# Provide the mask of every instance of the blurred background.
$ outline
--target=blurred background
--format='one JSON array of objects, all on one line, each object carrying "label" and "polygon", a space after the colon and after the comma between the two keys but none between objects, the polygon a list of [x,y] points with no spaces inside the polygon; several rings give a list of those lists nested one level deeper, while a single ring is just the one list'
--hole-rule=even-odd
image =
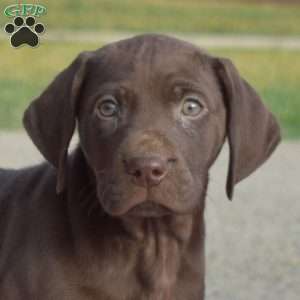
[{"label": "blurred background", "polygon": [[[47,14],[37,19],[46,26],[46,31],[41,37],[41,45],[34,49],[24,46],[14,50],[10,45],[8,36],[3,30],[0,35],[0,166],[17,167],[42,159],[23,132],[21,120],[24,109],[47,85],[57,73],[68,65],[80,51],[98,48],[106,43],[145,32],[156,32],[165,33],[185,39],[205,48],[214,54],[232,59],[243,76],[254,86],[280,122],[284,140],[270,161],[248,180],[240,184],[233,203],[227,202],[224,190],[228,154],[225,148],[213,171],[207,206],[208,239],[207,250],[207,299],[239,300],[248,299],[297,300],[300,296],[300,143],[300,49],[300,1],[294,0],[235,1],[231,0],[107,0],[103,1],[89,0],[48,0],[26,2],[47,6]],[[25,1],[6,1],[0,0],[0,9],[4,10],[5,6]],[[12,20],[2,14],[0,18],[0,28]]]},{"label": "blurred background", "polygon": [[[0,42],[0,128],[13,129],[21,127],[20,118],[25,107],[33,97],[40,93],[43,87],[82,50],[95,49],[108,42],[143,32],[161,32],[174,34],[205,47],[213,53],[231,58],[236,64],[241,73],[254,85],[264,98],[267,104],[278,117],[283,127],[284,137],[289,138],[297,138],[300,134],[300,107],[299,92],[300,70],[300,1],[292,0],[239,1],[215,0],[108,0],[103,1],[91,0],[43,0],[27,2],[42,4],[47,7],[47,14],[38,20],[46,25],[46,33],[42,36],[40,48],[34,49],[24,46],[17,50],[11,48],[7,35],[2,30]],[[0,0],[0,9],[17,2]],[[11,20],[2,14],[0,27]]]}]

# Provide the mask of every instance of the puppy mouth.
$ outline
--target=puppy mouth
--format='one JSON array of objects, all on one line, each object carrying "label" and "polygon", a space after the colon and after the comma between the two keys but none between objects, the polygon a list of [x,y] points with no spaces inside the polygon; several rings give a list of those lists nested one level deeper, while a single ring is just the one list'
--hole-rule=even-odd
[{"label": "puppy mouth", "polygon": [[160,217],[164,216],[169,215],[172,213],[170,209],[162,205],[149,200],[146,200],[146,201],[136,205],[130,209],[127,213],[127,215],[138,217]]}]

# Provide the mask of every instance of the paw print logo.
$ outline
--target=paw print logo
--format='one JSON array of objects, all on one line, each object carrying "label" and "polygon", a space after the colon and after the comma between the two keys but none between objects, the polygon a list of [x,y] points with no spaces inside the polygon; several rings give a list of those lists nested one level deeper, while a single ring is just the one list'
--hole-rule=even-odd
[{"label": "paw print logo", "polygon": [[45,32],[45,26],[41,23],[36,23],[35,17],[29,16],[24,19],[23,17],[17,16],[12,23],[7,23],[4,29],[7,34],[11,35],[10,40],[12,47],[16,48],[24,44],[34,47],[38,46],[39,42],[39,35]]}]

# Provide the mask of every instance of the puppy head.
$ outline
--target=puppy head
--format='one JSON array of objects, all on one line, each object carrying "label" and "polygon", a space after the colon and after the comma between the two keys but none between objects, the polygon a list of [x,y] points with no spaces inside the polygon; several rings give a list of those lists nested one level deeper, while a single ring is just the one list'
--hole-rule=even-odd
[{"label": "puppy head", "polygon": [[81,54],[67,69],[60,73],[41,96],[32,103],[25,113],[24,124],[31,137],[44,156],[58,169],[58,192],[64,188],[65,163],[68,145],[75,127],[75,122],[77,118],[81,146],[87,162],[96,178],[98,198],[106,212],[112,215],[160,216],[171,213],[190,213],[196,208],[203,205],[208,179],[209,168],[216,158],[227,135],[230,146],[230,159],[227,186],[227,195],[232,198],[234,184],[248,176],[267,159],[279,141],[279,128],[273,116],[265,107],[255,92],[240,76],[230,61],[210,56],[192,45],[176,39],[158,35],[145,35],[111,44],[97,51]]}]

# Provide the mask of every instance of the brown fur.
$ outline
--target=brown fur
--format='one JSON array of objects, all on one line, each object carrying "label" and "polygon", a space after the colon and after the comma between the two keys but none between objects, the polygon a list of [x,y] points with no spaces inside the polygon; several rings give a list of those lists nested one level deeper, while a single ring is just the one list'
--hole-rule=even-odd
[{"label": "brown fur", "polygon": [[[31,138],[48,162],[29,168],[18,170],[0,170],[0,298],[7,300],[51,299],[152,300],[204,300],[204,217],[205,198],[210,168],[228,137],[230,153],[227,193],[231,199],[235,184],[249,175],[267,159],[280,140],[279,127],[274,117],[265,107],[253,88],[242,78],[229,60],[211,56],[191,44],[162,35],[144,35],[108,45],[96,51],[82,53],[70,66],[60,73],[43,93],[27,109],[24,116],[24,125]],[[98,102],[104,94],[112,94],[119,101],[120,109],[116,117],[99,117]],[[196,117],[184,116],[181,111],[183,96],[196,93],[202,104],[201,113]],[[77,121],[80,141],[76,150],[68,156],[68,146]]]}]

